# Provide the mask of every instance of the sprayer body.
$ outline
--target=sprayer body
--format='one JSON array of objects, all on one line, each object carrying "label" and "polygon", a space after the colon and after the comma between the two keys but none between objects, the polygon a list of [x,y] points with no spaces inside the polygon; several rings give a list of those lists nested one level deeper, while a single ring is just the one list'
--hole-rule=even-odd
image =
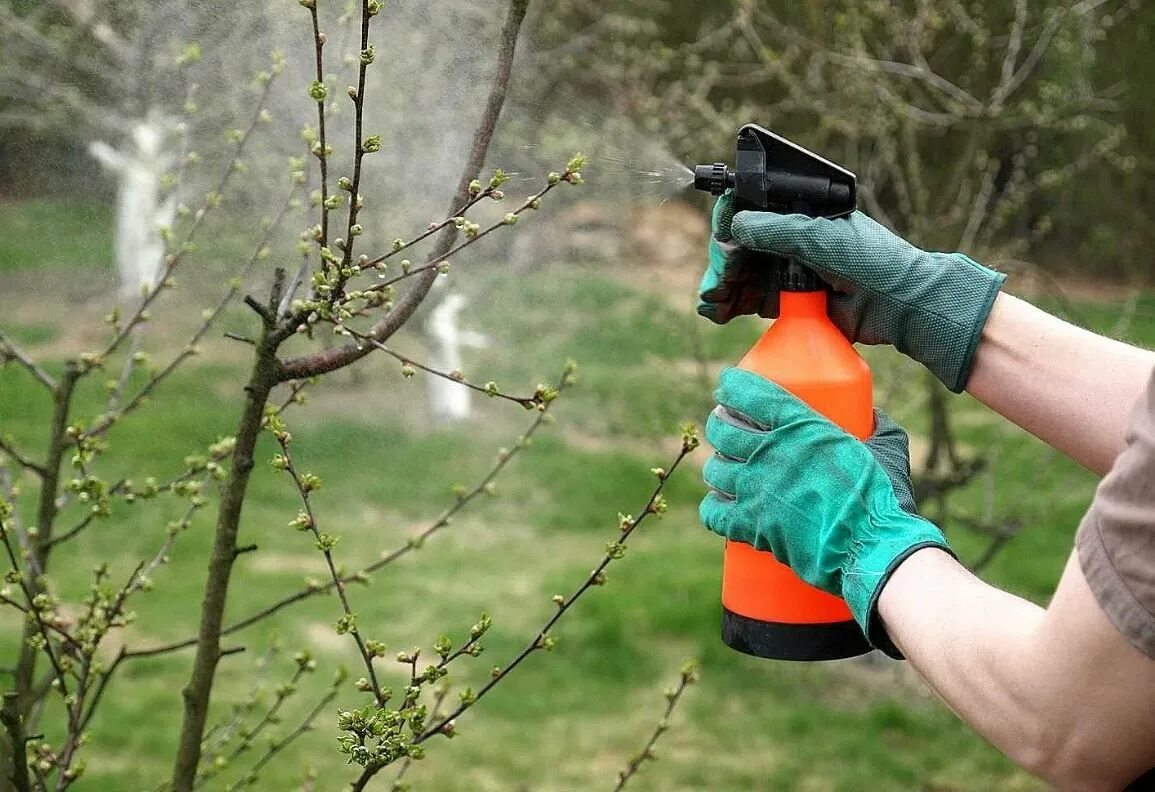
[{"label": "sprayer body", "polygon": [[[873,430],[872,382],[869,368],[827,316],[827,290],[815,273],[799,262],[758,252],[745,264],[772,272],[779,287],[779,317],[738,365],[780,385],[852,435],[864,440]],[[871,649],[844,602],[805,583],[770,554],[741,543],[726,542],[723,576],[723,640],[734,649],[760,657],[789,660],[830,660],[860,655]],[[758,125],[747,124],[737,132],[734,169],[720,163],[696,167],[694,187],[718,195],[732,189],[734,210],[802,214],[833,219],[851,214],[856,206],[856,175]]]},{"label": "sprayer body", "polygon": [[[723,571],[723,640],[734,649],[760,657],[788,660],[830,660],[860,655],[871,649],[843,600],[808,585],[770,554],[743,543],[726,542]],[[827,316],[825,290],[781,293],[779,317],[738,365],[778,384],[850,434],[864,440],[873,430],[872,378],[868,366]]]}]

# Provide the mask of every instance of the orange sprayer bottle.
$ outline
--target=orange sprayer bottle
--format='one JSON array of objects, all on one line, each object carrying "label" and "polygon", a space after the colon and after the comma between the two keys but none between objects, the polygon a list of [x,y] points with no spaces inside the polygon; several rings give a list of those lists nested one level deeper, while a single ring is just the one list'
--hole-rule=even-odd
[{"label": "orange sprayer bottle", "polygon": [[[778,306],[766,312],[778,318],[738,365],[772,380],[856,437],[865,439],[873,429],[872,377],[866,364],[827,315],[827,288],[812,271],[792,260],[765,256],[756,270],[778,282]],[[760,657],[787,660],[830,660],[860,655],[871,649],[843,600],[808,585],[769,553],[739,542],[726,542],[722,581],[723,641],[736,650]],[[855,209],[856,183],[854,174],[760,127],[747,124],[738,133],[735,170],[720,164],[697,167],[694,186],[718,194],[732,187],[736,210],[787,212],[835,218],[851,213]]]}]

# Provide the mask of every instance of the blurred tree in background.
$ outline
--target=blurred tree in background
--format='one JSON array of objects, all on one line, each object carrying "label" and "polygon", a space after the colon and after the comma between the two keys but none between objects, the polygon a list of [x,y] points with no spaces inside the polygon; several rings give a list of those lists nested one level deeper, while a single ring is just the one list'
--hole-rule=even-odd
[{"label": "blurred tree in background", "polygon": [[780,2],[749,0],[707,4],[668,0],[627,0],[610,8],[585,0],[567,0],[542,26],[541,36],[561,79],[592,96],[607,96],[615,114],[627,115],[649,134],[660,136],[685,161],[727,158],[737,126],[750,120],[768,126],[856,170],[865,189],[865,210],[925,246],[966,249],[1003,266],[1029,256],[1050,268],[1149,277],[1150,223],[1142,222],[1155,162],[1152,108],[1135,81],[1153,68],[1150,40],[1154,11],[1135,2],[964,2],[952,0],[901,2]]}]

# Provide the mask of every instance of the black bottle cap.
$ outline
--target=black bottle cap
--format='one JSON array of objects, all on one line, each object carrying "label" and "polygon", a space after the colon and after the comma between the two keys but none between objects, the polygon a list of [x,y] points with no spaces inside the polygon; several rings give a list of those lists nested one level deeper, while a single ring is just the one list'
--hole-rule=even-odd
[{"label": "black bottle cap", "polygon": [[782,291],[793,292],[805,292],[820,291],[824,289],[824,284],[814,271],[790,258],[779,271],[779,287]]}]

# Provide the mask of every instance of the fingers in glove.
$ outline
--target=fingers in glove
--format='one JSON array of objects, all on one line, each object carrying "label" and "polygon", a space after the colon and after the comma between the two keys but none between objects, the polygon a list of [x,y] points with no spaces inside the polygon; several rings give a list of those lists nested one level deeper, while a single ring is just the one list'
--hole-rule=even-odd
[{"label": "fingers in glove", "polygon": [[819,418],[815,412],[794,396],[777,385],[754,373],[735,368],[726,368],[721,374],[719,386],[714,394],[716,402],[727,409],[731,414],[740,416],[753,426],[765,429],[795,422],[806,421]]},{"label": "fingers in glove", "polygon": [[707,441],[717,453],[738,463],[745,463],[765,440],[769,427],[753,423],[742,416],[728,411],[725,407],[718,406],[711,413],[706,422],[705,433]]},{"label": "fingers in glove", "polygon": [[728,242],[731,237],[731,224],[734,216],[733,197],[732,190],[726,190],[718,199],[713,208],[711,225],[714,239],[723,242]]},{"label": "fingers in glove", "polygon": [[702,500],[699,507],[699,519],[706,528],[729,539],[728,528],[733,507],[733,502],[720,497],[718,493],[711,491]]},{"label": "fingers in glove", "polygon": [[816,229],[820,224],[834,222],[823,218],[813,218],[800,214],[779,214],[761,211],[742,211],[733,216],[730,227],[731,236],[734,242],[748,249],[809,260],[815,257],[815,240],[821,236]]},{"label": "fingers in glove", "polygon": [[724,500],[733,501],[737,498],[737,479],[740,474],[742,463],[728,458],[715,452],[707,461],[703,468],[702,475],[707,485]]},{"label": "fingers in glove", "polygon": [[917,514],[917,505],[913,495],[910,474],[909,439],[906,432],[885,413],[881,410],[875,409],[875,428],[870,438],[865,441],[866,446],[885,473],[890,482],[896,498],[901,509],[910,514]]},{"label": "fingers in glove", "polygon": [[901,469],[904,473],[909,474],[910,465],[909,454],[909,437],[903,428],[896,423],[882,409],[874,409],[875,428],[870,437],[864,443],[885,467],[892,466]]}]

